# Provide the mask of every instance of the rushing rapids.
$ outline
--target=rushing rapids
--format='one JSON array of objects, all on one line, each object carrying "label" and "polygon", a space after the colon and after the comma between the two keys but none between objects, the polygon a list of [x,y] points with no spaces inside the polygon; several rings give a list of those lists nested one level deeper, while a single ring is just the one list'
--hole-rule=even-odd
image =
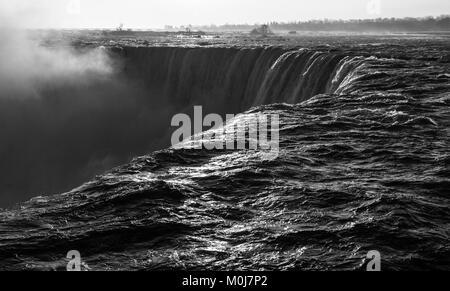
[{"label": "rushing rapids", "polygon": [[[67,264],[66,253],[70,250],[80,251],[86,269],[101,270],[364,270],[367,251],[378,250],[382,255],[383,270],[450,270],[449,198],[449,167],[450,85],[449,64],[436,58],[424,59],[422,53],[408,52],[409,47],[395,47],[396,51],[402,50],[402,57],[389,57],[373,52],[379,47],[359,47],[348,52],[330,49],[234,48],[124,48],[116,50],[124,61],[122,74],[145,85],[152,96],[159,96],[161,107],[177,104],[171,111],[186,110],[194,105],[202,105],[212,112],[224,113],[245,112],[236,117],[235,123],[253,113],[280,114],[280,157],[271,161],[263,160],[259,151],[166,149],[138,158],[127,165],[116,168],[67,193],[50,197],[37,197],[13,209],[0,212],[0,270],[64,270]],[[430,55],[439,50],[448,55],[448,48],[428,43]],[[384,43],[383,54],[393,48]]]}]

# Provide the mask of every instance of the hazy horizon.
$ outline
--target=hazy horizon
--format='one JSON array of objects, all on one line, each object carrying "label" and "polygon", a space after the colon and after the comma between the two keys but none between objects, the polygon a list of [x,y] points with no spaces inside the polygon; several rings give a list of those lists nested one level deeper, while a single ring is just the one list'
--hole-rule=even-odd
[{"label": "hazy horizon", "polygon": [[279,22],[304,21],[319,19],[330,19],[337,20],[385,18],[422,17],[450,14],[450,0],[410,0],[406,5],[404,0],[350,0],[340,1],[328,0],[304,1],[280,0],[276,1],[264,0],[130,0],[19,0],[12,1],[6,0],[0,0],[0,26],[10,26],[33,29],[47,28],[62,29],[77,29],[114,28],[123,23],[125,27],[137,29],[162,28],[167,25],[177,26],[192,25],[254,24],[275,21]]}]

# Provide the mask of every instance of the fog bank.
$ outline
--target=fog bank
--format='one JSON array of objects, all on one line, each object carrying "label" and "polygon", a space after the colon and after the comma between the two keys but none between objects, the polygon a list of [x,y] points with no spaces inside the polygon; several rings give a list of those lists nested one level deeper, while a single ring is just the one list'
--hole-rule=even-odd
[{"label": "fog bank", "polygon": [[122,75],[122,65],[119,58],[113,56],[102,48],[75,48],[62,44],[55,47],[44,47],[24,31],[9,28],[1,29],[0,58],[0,156],[0,207],[7,207],[35,196],[52,194],[67,191],[103,172],[128,161],[134,157],[168,145],[165,141],[168,130],[160,121],[170,118],[160,107],[156,110],[151,98],[141,84],[133,82]]}]

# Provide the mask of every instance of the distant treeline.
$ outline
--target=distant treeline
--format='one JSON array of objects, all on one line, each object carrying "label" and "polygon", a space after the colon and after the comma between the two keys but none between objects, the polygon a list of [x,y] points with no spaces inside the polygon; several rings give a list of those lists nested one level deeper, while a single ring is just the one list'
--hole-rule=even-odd
[{"label": "distant treeline", "polygon": [[[358,20],[313,20],[304,22],[300,21],[296,22],[273,22],[267,23],[272,31],[342,31],[369,32],[373,31],[377,32],[384,31],[394,32],[433,31],[450,31],[450,15],[444,15],[446,16],[419,18],[385,18]],[[238,25],[227,24],[218,26],[215,25],[194,27],[196,29],[210,31],[250,31],[259,25],[242,24]]]}]

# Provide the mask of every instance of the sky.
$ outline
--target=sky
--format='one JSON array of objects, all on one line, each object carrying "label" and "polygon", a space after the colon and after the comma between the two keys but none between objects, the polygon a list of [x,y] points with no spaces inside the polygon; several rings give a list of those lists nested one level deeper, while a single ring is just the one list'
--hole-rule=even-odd
[{"label": "sky", "polygon": [[6,23],[27,28],[115,28],[122,22],[126,28],[162,28],[166,25],[180,26],[185,25],[226,24],[224,23],[243,24],[265,23],[272,21],[301,21],[315,19],[356,19],[386,17],[412,17],[435,16],[446,14],[450,14],[450,0],[444,0],[0,0],[0,27]]}]

